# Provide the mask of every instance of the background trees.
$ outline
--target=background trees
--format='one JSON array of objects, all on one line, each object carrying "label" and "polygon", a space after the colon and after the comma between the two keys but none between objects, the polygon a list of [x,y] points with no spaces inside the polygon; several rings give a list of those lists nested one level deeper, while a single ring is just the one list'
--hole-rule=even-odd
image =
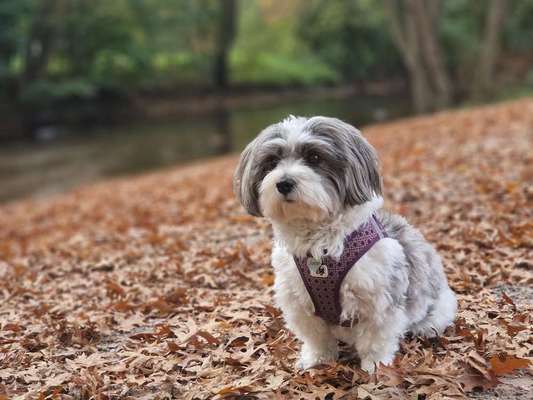
[{"label": "background trees", "polygon": [[215,87],[223,89],[227,88],[229,81],[229,53],[235,37],[236,31],[237,7],[236,0],[220,0],[220,10],[218,34],[217,33],[214,58],[213,75],[213,80]]},{"label": "background trees", "polygon": [[473,90],[475,97],[484,97],[490,95],[493,90],[492,84],[495,77],[495,71],[496,65],[499,55],[501,43],[501,34],[508,5],[508,0],[491,0],[486,11],[484,31],[480,51],[480,69],[474,84]]},{"label": "background trees", "polygon": [[390,82],[399,80],[407,82],[415,109],[420,112],[436,110],[466,99],[488,99],[509,88],[533,85],[532,55],[533,51],[533,0],[486,0],[475,2],[464,0],[381,0],[319,0],[280,2],[265,0],[180,0],[176,2],[157,0],[19,0],[0,3],[0,94],[5,101],[36,107],[61,99],[94,98],[111,93],[127,96],[148,91],[169,93],[212,88],[332,85],[375,81]]}]

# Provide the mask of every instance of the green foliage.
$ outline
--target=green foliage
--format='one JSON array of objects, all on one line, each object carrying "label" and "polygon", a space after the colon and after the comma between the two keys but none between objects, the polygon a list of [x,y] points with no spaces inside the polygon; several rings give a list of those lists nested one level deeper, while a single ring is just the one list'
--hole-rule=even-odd
[{"label": "green foliage", "polygon": [[373,0],[313,0],[308,3],[299,22],[299,32],[302,38],[308,43],[323,62],[330,66],[333,70],[338,71],[345,80],[356,79],[366,79],[371,76],[377,79],[394,73],[401,69],[401,61],[389,34],[385,27],[387,23],[383,9]]},{"label": "green foliage", "polygon": [[257,3],[249,2],[243,4],[241,12],[241,23],[239,27],[239,35],[232,52],[231,59],[231,66],[236,83],[252,83],[285,85],[290,84],[308,85],[339,81],[339,74],[311,52],[307,44],[296,34],[294,21],[292,17],[279,18],[268,23],[262,17]]},{"label": "green foliage", "polygon": [[533,53],[533,0],[511,0],[511,8],[505,25],[504,40],[506,47],[511,51],[516,53],[525,52]]},{"label": "green foliage", "polygon": [[7,82],[14,77],[16,71],[13,68],[13,60],[17,55],[17,50],[20,46],[21,38],[20,32],[21,24],[21,20],[29,14],[30,10],[30,0],[18,0],[16,1],[1,1],[0,4],[0,95],[2,95],[2,90]]},{"label": "green foliage", "polygon": [[325,83],[334,83],[340,81],[337,73],[319,60],[309,55],[305,57],[296,58],[294,57],[285,57],[281,54],[277,54],[274,52],[262,52],[257,55],[252,62],[235,57],[235,73],[241,72],[235,82],[243,83],[277,85],[281,86],[294,84],[308,86]]},{"label": "green foliage", "polygon": [[[217,51],[222,4],[219,0],[15,0],[0,2],[0,93],[11,99],[16,92],[21,103],[38,104],[70,97],[92,98],[103,89],[124,94],[141,90],[175,90],[185,85],[209,87],[213,81],[214,57]],[[271,0],[239,0],[237,4],[237,34],[230,55],[229,71],[232,83],[240,85],[315,85],[348,82],[355,80],[376,80],[405,75],[405,71],[391,36],[382,1],[368,0],[293,0],[286,2],[275,2]],[[486,3],[467,0],[442,0],[440,33],[448,68],[457,82],[468,82],[475,72],[486,15]],[[509,9],[502,38],[503,53],[524,60],[533,50],[533,0],[509,0]],[[33,71],[27,72],[30,58],[34,57]]]},{"label": "green foliage", "polygon": [[[487,14],[487,2],[475,2],[468,0],[448,0],[443,3],[440,31],[449,70],[454,72],[457,86],[467,86],[474,79],[478,69],[479,56],[482,50],[482,41],[484,33]],[[503,27],[503,34],[500,41],[503,52],[503,57],[513,54],[521,56],[527,60],[528,54],[533,54],[533,26],[530,22],[533,18],[533,0],[508,0],[506,17]],[[503,93],[508,89],[512,92],[520,91],[520,88],[506,88]]]},{"label": "green foliage", "polygon": [[479,49],[480,39],[483,29],[483,23],[486,10],[482,2],[473,2],[469,0],[449,0],[443,3],[441,24],[440,29],[442,40],[446,53],[449,67],[453,69],[463,64],[470,64],[477,59]]},{"label": "green foliage", "polygon": [[20,100],[23,105],[29,107],[45,107],[50,103],[58,102],[66,98],[91,99],[95,96],[97,88],[92,84],[84,80],[74,79],[57,82],[46,80],[38,80],[25,87],[20,94]]}]

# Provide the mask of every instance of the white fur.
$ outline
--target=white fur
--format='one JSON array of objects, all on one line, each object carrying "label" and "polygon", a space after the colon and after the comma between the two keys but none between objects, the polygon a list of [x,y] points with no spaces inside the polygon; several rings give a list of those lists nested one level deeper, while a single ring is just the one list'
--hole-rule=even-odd
[{"label": "white fur", "polygon": [[320,257],[323,253],[323,248],[327,250],[329,255],[336,258],[340,257],[343,251],[343,243],[344,238],[368,220],[372,214],[382,206],[384,200],[379,196],[375,196],[372,200],[359,206],[355,206],[348,210],[328,218],[324,216],[323,220],[319,221],[320,229],[317,229],[317,225],[316,221],[305,218],[296,218],[293,214],[289,224],[285,221],[278,222],[272,221],[275,235],[289,250],[294,255],[298,257],[304,257],[308,251],[315,257]]},{"label": "white fur", "polygon": [[[264,216],[271,219],[287,220],[292,219],[300,219],[305,216],[305,220],[318,221],[335,211],[335,206],[321,184],[321,177],[310,168],[304,165],[300,161],[294,160],[283,160],[277,167],[265,176],[259,189],[261,210]],[[289,175],[298,181],[298,185],[295,190],[289,197],[292,202],[283,201],[283,199],[276,187],[276,183],[285,175]]]}]

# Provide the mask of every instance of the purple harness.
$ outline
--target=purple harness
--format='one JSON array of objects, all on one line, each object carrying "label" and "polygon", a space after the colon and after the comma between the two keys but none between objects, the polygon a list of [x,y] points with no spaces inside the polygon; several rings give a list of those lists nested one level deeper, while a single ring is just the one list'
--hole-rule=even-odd
[{"label": "purple harness", "polygon": [[315,307],[315,314],[331,324],[346,326],[350,326],[357,321],[340,321],[341,309],[339,290],[344,277],[355,264],[373,245],[381,239],[387,237],[385,229],[374,214],[370,219],[344,239],[344,250],[338,261],[329,256],[324,256],[320,259],[315,259],[309,255],[305,257],[294,257],[297,266],[304,283]]}]

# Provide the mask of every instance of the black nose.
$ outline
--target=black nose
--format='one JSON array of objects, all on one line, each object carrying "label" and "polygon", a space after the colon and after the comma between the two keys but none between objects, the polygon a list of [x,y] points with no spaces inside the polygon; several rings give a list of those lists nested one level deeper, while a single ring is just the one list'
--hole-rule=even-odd
[{"label": "black nose", "polygon": [[276,185],[277,189],[281,194],[286,195],[290,193],[293,189],[296,183],[293,179],[287,178],[285,178],[277,183]]}]

